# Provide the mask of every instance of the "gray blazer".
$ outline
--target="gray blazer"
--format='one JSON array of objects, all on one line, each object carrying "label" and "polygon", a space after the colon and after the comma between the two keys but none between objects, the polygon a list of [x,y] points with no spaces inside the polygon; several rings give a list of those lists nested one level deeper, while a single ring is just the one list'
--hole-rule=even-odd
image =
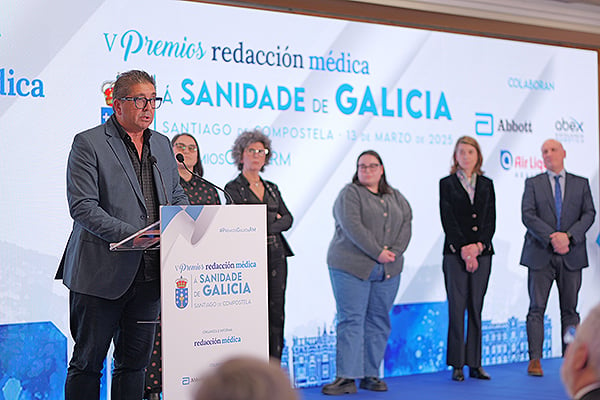
[{"label": "gray blazer", "polygon": [[[522,203],[522,220],[527,229],[520,262],[523,265],[535,270],[542,269],[548,265],[553,254],[549,236],[556,230],[556,215],[554,198],[547,172],[526,179]],[[586,246],[586,233],[593,223],[595,216],[595,210],[588,180],[582,177],[567,173],[565,179],[564,197],[561,215],[561,226],[563,231],[571,235],[570,251],[563,256],[567,269],[576,270],[588,266],[588,260]]]},{"label": "gray blazer", "polygon": [[408,202],[398,190],[393,189],[393,193],[380,196],[374,194],[364,187],[353,183],[346,185],[339,194],[334,204],[333,211],[335,222],[335,233],[328,250],[327,261],[330,268],[342,270],[364,280],[368,279],[373,268],[377,263],[377,258],[386,245],[396,256],[396,261],[384,264],[385,274],[392,276],[400,274],[403,268],[404,259],[403,255],[410,241],[411,233],[412,212]]},{"label": "gray blazer", "polygon": [[[115,299],[124,294],[134,280],[142,255],[142,251],[122,252],[109,252],[109,243],[119,241],[148,225],[145,203],[139,183],[125,145],[113,121],[109,119],[106,123],[76,135],[73,142],[67,165],[67,197],[71,216],[75,222],[56,276],[72,291],[108,299]],[[160,204],[188,204],[188,199],[179,183],[179,176],[171,145],[167,137],[153,130],[150,139],[150,151],[157,161],[166,189],[166,199],[157,171],[154,167],[154,182]]]}]

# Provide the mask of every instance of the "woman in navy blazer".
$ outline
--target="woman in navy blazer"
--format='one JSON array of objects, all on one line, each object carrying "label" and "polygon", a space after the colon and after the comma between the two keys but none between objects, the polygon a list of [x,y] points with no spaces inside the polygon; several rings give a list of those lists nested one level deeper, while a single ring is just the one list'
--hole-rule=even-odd
[{"label": "woman in navy blazer", "polygon": [[[492,180],[484,176],[481,168],[483,159],[480,147],[475,138],[464,136],[457,140],[453,156],[453,162],[450,175],[440,180],[440,213],[445,236],[443,255],[443,269],[448,300],[449,323],[447,349],[447,364],[453,367],[452,380],[464,381],[463,367],[466,363],[470,368],[469,376],[478,379],[491,379],[481,366],[481,318],[484,296],[487,289],[491,268],[491,260],[493,253],[492,238],[495,231],[496,216],[495,207],[495,194]],[[466,344],[464,337],[464,321],[465,309],[468,315]]]}]

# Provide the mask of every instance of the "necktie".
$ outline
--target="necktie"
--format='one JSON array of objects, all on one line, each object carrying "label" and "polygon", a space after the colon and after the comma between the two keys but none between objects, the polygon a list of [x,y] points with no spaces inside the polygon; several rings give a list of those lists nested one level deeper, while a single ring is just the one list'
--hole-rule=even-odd
[{"label": "necktie", "polygon": [[555,194],[554,192],[557,223],[557,231],[560,231],[560,219],[562,207],[562,192],[559,180],[560,176],[556,176],[554,177],[555,181]]}]

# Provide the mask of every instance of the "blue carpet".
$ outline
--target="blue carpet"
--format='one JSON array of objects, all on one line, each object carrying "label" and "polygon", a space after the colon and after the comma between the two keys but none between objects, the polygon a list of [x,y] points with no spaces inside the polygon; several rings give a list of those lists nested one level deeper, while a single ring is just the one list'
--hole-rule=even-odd
[{"label": "blue carpet", "polygon": [[451,372],[447,371],[390,378],[385,378],[390,391],[381,393],[371,392],[359,389],[357,394],[341,396],[327,396],[320,394],[321,387],[298,390],[302,400],[341,398],[346,398],[354,400],[377,399],[400,399],[437,400],[441,399],[454,400],[473,400],[478,399],[491,400],[524,399],[564,400],[568,399],[561,382],[559,369],[562,363],[562,358],[542,359],[542,366],[544,370],[544,377],[531,377],[526,374],[527,363],[517,363],[484,367],[492,377],[492,381],[483,381],[468,378],[468,368],[463,369],[466,377],[464,382],[455,382],[451,380]]}]

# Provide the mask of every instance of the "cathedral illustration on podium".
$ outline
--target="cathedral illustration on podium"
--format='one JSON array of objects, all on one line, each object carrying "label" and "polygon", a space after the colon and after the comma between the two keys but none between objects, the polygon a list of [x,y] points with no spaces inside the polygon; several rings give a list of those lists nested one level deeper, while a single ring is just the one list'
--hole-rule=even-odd
[{"label": "cathedral illustration on podium", "polygon": [[[447,326],[447,302],[395,305],[391,312],[392,332],[389,338],[383,365],[383,376],[397,376],[440,371],[448,368],[445,362]],[[291,380],[296,388],[320,386],[334,380],[336,375],[336,320],[331,325],[318,328],[315,336],[305,337],[293,337],[291,342],[286,342],[282,357],[282,367],[288,371]],[[483,366],[528,361],[528,345],[525,321],[512,316],[505,322],[482,321],[482,362]],[[543,347],[543,358],[552,357],[552,327],[550,318],[545,316],[544,324],[545,336]]]},{"label": "cathedral illustration on podium", "polygon": [[[62,398],[67,362],[67,339],[52,322],[0,325],[0,350],[7,369],[0,371],[0,390],[7,399],[26,395],[32,398],[58,399]],[[391,313],[392,332],[389,339],[381,372],[383,376],[397,376],[440,371],[447,369],[445,362],[447,326],[447,302],[395,305]],[[333,380],[336,375],[336,323],[335,318],[331,324],[318,328],[314,337],[293,337],[291,343],[287,342],[282,355],[282,367],[288,371],[291,380],[296,388],[320,386]],[[489,365],[528,361],[528,347],[525,321],[512,316],[504,322],[483,321],[482,365]],[[544,322],[545,338],[543,346],[543,358],[552,358],[552,321],[547,315]],[[101,399],[108,398],[106,374],[101,383]]]}]

